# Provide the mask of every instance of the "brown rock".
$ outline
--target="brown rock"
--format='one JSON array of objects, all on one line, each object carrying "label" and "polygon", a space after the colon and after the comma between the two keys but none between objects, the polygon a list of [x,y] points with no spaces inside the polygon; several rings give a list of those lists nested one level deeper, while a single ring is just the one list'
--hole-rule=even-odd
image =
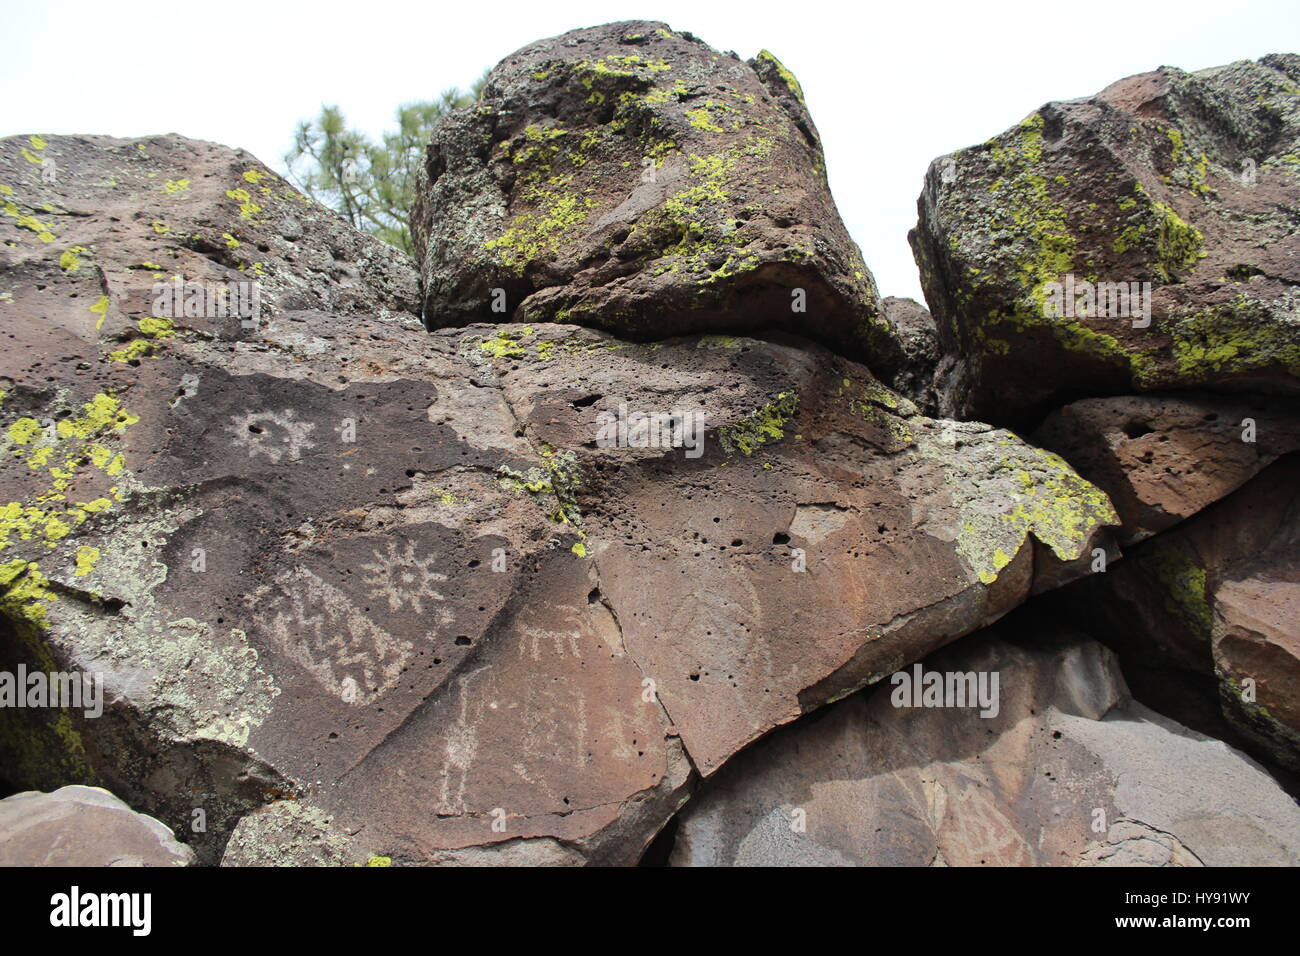
[{"label": "brown rock", "polygon": [[643,340],[685,333],[778,328],[829,343],[886,375],[902,362],[902,352],[883,311],[873,279],[840,219],[828,189],[820,141],[795,77],[766,50],[748,64],[658,22],[632,21],[579,30],[526,46],[493,69],[479,103],[444,120],[433,134],[413,219],[413,239],[422,274],[425,322],[432,328],[483,321],[572,322]]},{"label": "brown rock", "polygon": [[191,849],[176,840],[171,830],[154,818],[135,812],[105,789],[82,786],[68,786],[51,793],[24,792],[0,800],[0,866],[81,867],[167,867],[191,865],[195,856]]},{"label": "brown rock", "polygon": [[[1292,770],[1300,769],[1300,717],[1293,702],[1300,675],[1295,577],[1300,545],[1300,458],[1293,454],[1283,458],[1228,497],[1129,552],[1123,561],[1055,596],[1061,611],[1084,621],[1120,650],[1139,696],[1165,711],[1229,739],[1266,759]],[[1229,726],[1219,728],[1215,712],[1220,706]]]},{"label": "brown rock", "polygon": [[1281,455],[1300,448],[1300,405],[1279,398],[1242,400],[1202,393],[1172,396],[1128,396],[1077,401],[1052,414],[1032,436],[1034,443],[1058,453],[1111,497],[1123,521],[1121,544],[1132,544],[1179,523],[1232,492]]},{"label": "brown rock", "polygon": [[[0,492],[9,505],[0,554],[0,651],[31,666],[102,673],[109,706],[102,717],[59,727],[38,712],[0,711],[0,757],[24,786],[98,780],[177,827],[204,808],[209,830],[194,837],[201,860],[214,861],[229,836],[229,863],[495,863],[537,856],[558,862],[632,863],[682,800],[692,767],[708,776],[748,742],[1002,615],[1044,582],[1073,575],[1116,515],[1105,497],[1056,457],[988,425],[930,420],[859,365],[806,342],[703,336],[638,345],[572,325],[482,325],[427,334],[412,315],[271,307],[251,329],[229,314],[154,316],[153,272],[128,268],[137,258],[182,261],[188,245],[170,232],[132,230],[94,241],[95,263],[117,280],[94,293],[31,231],[0,220],[0,235],[21,249],[5,279],[23,297],[5,313],[22,335],[36,302],[59,346],[35,342],[5,367]],[[621,413],[703,415],[698,456],[658,442],[601,443],[601,421]],[[132,145],[85,152],[86,166],[57,189],[109,179]],[[193,221],[229,225],[226,189],[184,208]],[[307,210],[299,246],[325,242],[338,220]],[[32,187],[16,142],[0,148],[18,194]],[[232,279],[203,257],[186,261],[209,284]],[[385,287],[382,275],[354,301],[377,304]]]},{"label": "brown rock", "polygon": [[[1049,103],[1000,136],[932,163],[919,204],[920,220],[910,236],[945,357],[941,413],[1007,423],[1029,422],[1053,406],[1084,396],[1179,388],[1206,388],[1296,393],[1300,385],[1300,235],[1295,217],[1300,110],[1293,92],[1300,77],[1300,57],[1287,53],[1191,73],[1167,67],[1119,81],[1092,98]],[[1050,310],[1051,284],[1068,282],[1083,283],[1150,283],[1150,310],[1101,305]]]},{"label": "brown rock", "polygon": [[885,684],[835,704],[827,712],[775,733],[740,755],[701,788],[681,814],[671,858],[672,865],[826,866],[1098,866],[1294,865],[1300,854],[1300,812],[1285,791],[1251,761],[1217,741],[1198,735],[1131,700],[1114,656],[1094,641],[1053,631],[1049,622],[1038,622],[1032,642],[1010,642],[992,632],[969,638],[924,662],[925,673],[998,675],[998,713],[985,719],[977,706],[894,706],[895,689]]}]

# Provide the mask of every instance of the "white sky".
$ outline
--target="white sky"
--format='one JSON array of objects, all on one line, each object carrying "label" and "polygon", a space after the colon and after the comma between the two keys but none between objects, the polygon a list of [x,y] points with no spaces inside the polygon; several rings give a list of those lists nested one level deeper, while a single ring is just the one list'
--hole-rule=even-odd
[{"label": "white sky", "polygon": [[297,120],[314,116],[322,103],[337,103],[352,123],[374,136],[388,127],[397,103],[431,97],[446,86],[467,85],[488,66],[526,43],[579,27],[626,19],[659,19],[746,59],[767,47],[798,75],[824,142],[831,184],[839,208],[884,293],[922,298],[907,240],[925,170],[933,158],[1000,132],[1046,101],[1090,95],[1119,78],[1166,64],[1193,70],[1272,52],[1300,52],[1300,3],[1295,0],[1192,0],[1006,3],[899,0],[889,3],[749,0],[742,5],[673,0],[525,3],[512,0],[446,4],[398,2],[212,3],[115,0],[0,0],[0,32],[7,40],[0,62],[0,134],[87,133],[132,136],[173,132],[247,149],[278,170]]}]

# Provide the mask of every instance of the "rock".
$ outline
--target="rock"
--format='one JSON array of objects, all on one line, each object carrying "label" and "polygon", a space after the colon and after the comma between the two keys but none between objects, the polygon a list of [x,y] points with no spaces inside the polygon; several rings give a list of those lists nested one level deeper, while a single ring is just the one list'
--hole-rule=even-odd
[{"label": "rock", "polygon": [[[807,342],[699,335],[641,345],[570,324],[475,325],[428,334],[413,316],[377,307],[387,283],[358,271],[358,311],[277,306],[254,323],[208,314],[153,321],[152,272],[127,268],[143,252],[137,232],[95,240],[95,262],[116,280],[102,292],[47,261],[59,248],[0,221],[22,259],[4,276],[60,335],[58,348],[5,354],[0,501],[11,501],[0,525],[0,660],[103,675],[106,709],[100,718],[0,709],[0,761],[22,785],[100,782],[177,827],[203,808],[209,829],[194,838],[200,861],[351,863],[633,862],[682,802],[693,770],[707,777],[750,741],[1008,612],[1038,587],[1079,574],[1116,515],[1107,498],[1056,457],[988,425],[930,420],[859,365]],[[623,413],[703,415],[698,449],[602,441],[603,424]],[[339,225],[306,201],[288,199],[312,248]],[[227,190],[215,188],[186,214],[226,227]],[[78,181],[103,181],[122,159],[111,148],[89,154]],[[145,234],[150,261],[184,257],[185,243],[170,233]],[[221,278],[205,256],[192,264],[209,284]],[[124,328],[149,346],[124,355]],[[37,170],[9,178],[21,196]],[[0,147],[10,170],[19,144]]]},{"label": "rock", "polygon": [[[910,237],[947,364],[941,413],[1005,423],[1025,423],[1065,400],[1135,391],[1206,388],[1296,393],[1300,384],[1300,236],[1294,211],[1300,192],[1300,107],[1293,93],[1300,76],[1300,57],[1288,53],[1191,73],[1166,67],[1117,82],[1089,99],[1049,103],[1005,133],[932,163],[919,203],[920,222]],[[1068,283],[1084,283],[1150,283],[1150,320],[1115,306],[1052,310],[1050,282]]]},{"label": "rock", "polygon": [[[1297,614],[1297,566],[1300,558],[1300,455],[1287,455],[1225,499],[1130,551],[1123,561],[1059,594],[1051,606],[1084,622],[1118,649],[1140,697],[1163,711],[1227,737],[1266,760],[1293,771],[1300,770],[1300,714],[1295,705],[1300,678],[1300,626]],[[1218,708],[1228,723],[1228,735],[1216,726]]]},{"label": "rock", "polygon": [[1232,492],[1281,455],[1300,449],[1300,404],[1279,399],[1235,399],[1225,396],[1191,393],[1173,396],[1127,396],[1081,400],[1051,414],[1032,437],[1032,441],[1061,455],[1086,478],[1107,492],[1122,518],[1120,544],[1132,544],[1175,525]]},{"label": "rock", "polygon": [[795,77],[766,50],[748,64],[658,22],[631,21],[578,30],[529,45],[506,58],[491,72],[479,103],[442,121],[430,144],[411,225],[416,257],[421,264],[425,322],[431,327],[461,326],[478,321],[571,322],[642,340],[693,332],[784,330],[826,342],[887,377],[902,360],[901,348],[882,308],[873,278],[842,223],[828,189],[820,140]]},{"label": "rock", "polygon": [[858,694],[773,735],[738,756],[703,786],[682,812],[670,861],[677,866],[921,865],[1153,866],[1294,865],[1300,854],[1300,812],[1286,792],[1253,762],[1220,742],[1198,735],[1131,700],[1114,656],[1096,642],[1041,621],[1028,641],[1003,635],[999,627],[946,649],[924,663],[924,670],[999,675],[999,712],[992,718],[966,707],[894,707],[889,685]]},{"label": "rock", "polygon": [[108,791],[96,787],[67,786],[51,793],[23,792],[0,800],[0,866],[152,867],[188,866],[195,860],[193,850],[176,840],[172,831],[154,818],[136,812]]},{"label": "rock", "polygon": [[934,414],[938,402],[934,386],[934,377],[940,356],[936,328],[933,318],[925,307],[910,298],[886,297],[882,301],[887,319],[896,331],[905,359],[889,384],[898,391],[915,401],[929,414]]}]

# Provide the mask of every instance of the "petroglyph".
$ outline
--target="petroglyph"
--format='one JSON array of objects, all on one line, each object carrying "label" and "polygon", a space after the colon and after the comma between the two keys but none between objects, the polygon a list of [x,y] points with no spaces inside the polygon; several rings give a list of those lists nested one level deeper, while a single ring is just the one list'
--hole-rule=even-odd
[{"label": "petroglyph", "polygon": [[583,631],[579,629],[560,631],[527,627],[522,627],[521,632],[522,638],[518,644],[519,657],[530,657],[534,661],[540,661],[548,643],[552,654],[562,657],[571,654],[576,659],[581,659],[581,653],[578,642]]},{"label": "petroglyph", "polygon": [[441,771],[441,783],[438,813],[448,815],[466,813],[465,789],[477,753],[479,738],[478,727],[488,695],[484,691],[490,689],[490,669],[484,666],[457,677],[452,685],[457,711],[455,720],[446,732],[445,761]]},{"label": "petroglyph", "polygon": [[274,587],[264,587],[249,600],[257,609],[258,630],[288,656],[309,671],[326,688],[349,704],[366,705],[393,686],[413,651],[410,642],[395,637],[365,616],[342,592],[302,567],[281,576]]},{"label": "petroglyph", "polygon": [[233,435],[235,445],[246,450],[251,458],[264,457],[272,464],[277,464],[286,457],[291,461],[299,461],[304,451],[316,447],[308,436],[316,429],[313,423],[299,420],[295,409],[287,408],[279,412],[269,411],[257,411],[232,416],[231,423],[225,430]]},{"label": "petroglyph", "polygon": [[434,586],[447,580],[445,575],[433,570],[434,556],[421,559],[416,556],[414,543],[407,541],[400,549],[397,542],[389,540],[382,549],[375,549],[372,562],[362,565],[364,583],[369,586],[371,600],[385,600],[390,611],[395,613],[407,606],[415,615],[425,615],[426,605],[439,624],[446,624],[452,620],[452,614],[445,608],[436,606],[446,599]]}]

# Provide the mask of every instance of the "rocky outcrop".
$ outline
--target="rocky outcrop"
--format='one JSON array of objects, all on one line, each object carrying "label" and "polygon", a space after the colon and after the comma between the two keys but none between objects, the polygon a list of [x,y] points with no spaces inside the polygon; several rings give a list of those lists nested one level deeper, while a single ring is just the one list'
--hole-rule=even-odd
[{"label": "rocky outcrop", "polygon": [[1300,684],[1300,647],[1296,631],[1297,565],[1300,561],[1300,457],[1290,454],[1223,500],[1176,527],[1131,550],[1121,563],[1078,583],[1059,596],[1059,610],[1085,622],[1119,649],[1138,692],[1168,711],[1195,721],[1197,712],[1222,706],[1223,714],[1244,745],[1266,760],[1300,771],[1300,716],[1295,705]]},{"label": "rocky outcrop", "polygon": [[[0,768],[14,787],[98,784],[188,835],[198,862],[232,865],[561,865],[633,863],[689,799],[675,851],[679,862],[1276,863],[1296,859],[1296,810],[1262,771],[1235,753],[1133,703],[1109,653],[1071,633],[1036,644],[985,635],[931,660],[1005,677],[996,714],[888,708],[889,688],[857,693],[1048,591],[1151,680],[1223,695],[1224,726],[1271,762],[1295,758],[1297,410],[1293,382],[1288,160],[1294,57],[1123,81],[1093,100],[1049,106],[1012,132],[932,170],[915,240],[935,318],[912,300],[881,299],[828,194],[818,135],[795,77],[767,52],[746,63],[660,24],[631,22],[577,31],[521,49],[493,70],[479,103],[446,119],[429,145],[413,226],[419,268],[298,193],[246,154],[178,138],[25,137],[0,140],[0,315],[12,346],[0,359],[0,668],[93,678],[104,707],[0,706]],[[1103,329],[1097,316],[1037,321],[1050,269],[1100,279],[1113,267],[1158,279],[1151,327]],[[1220,180],[1237,155],[1257,157],[1256,180],[1238,187]],[[806,811],[806,831],[786,826],[790,807]],[[1040,425],[1030,443],[1005,426]]]},{"label": "rocky outcrop", "polygon": [[984,718],[978,706],[922,706],[884,685],[835,704],[821,715],[779,731],[741,755],[704,785],[681,815],[671,858],[673,865],[1102,866],[1293,865],[1300,848],[1300,814],[1291,798],[1254,763],[1222,743],[1190,731],[1131,700],[1114,656],[1094,641],[1038,624],[1029,642],[988,633],[966,639],[923,663],[925,673],[998,676],[998,713]]},{"label": "rocky outcrop", "polygon": [[520,49],[492,70],[479,103],[440,124],[430,146],[413,222],[413,239],[421,270],[425,322],[431,327],[460,326],[477,321],[570,322],[642,340],[687,333],[776,328],[820,340],[888,375],[902,360],[902,350],[883,310],[873,278],[841,221],[828,189],[820,140],[794,75],[766,50],[747,63],[661,23],[636,21],[573,31]]},{"label": "rocky outcrop", "polygon": [[[998,137],[934,161],[918,204],[920,220],[910,237],[944,352],[943,413],[1004,423],[1026,421],[1069,398],[1175,388],[1206,388],[1294,393],[1300,388],[1300,237],[1295,210],[1300,188],[1300,110],[1293,91],[1300,78],[1300,56],[1279,55],[1191,73],[1167,67],[1117,82],[1092,98],[1047,104]],[[1101,298],[1086,298],[1084,283],[1092,283]]]},{"label": "rocky outcrop", "polygon": [[1202,393],[1176,395],[1111,397],[1077,401],[1052,414],[1032,436],[1033,443],[1058,453],[1109,495],[1122,519],[1120,544],[1131,544],[1171,527],[1231,493],[1283,454],[1300,449],[1300,403],[1276,398],[1239,399]]},{"label": "rocky outcrop", "polygon": [[[0,483],[8,506],[2,564],[8,656],[35,668],[102,673],[108,707],[102,717],[5,712],[0,748],[24,780],[102,782],[176,826],[203,808],[209,829],[194,839],[202,860],[214,861],[230,833],[229,862],[499,862],[548,852],[558,860],[631,863],[685,797],[692,770],[707,777],[753,739],[1002,615],[1038,587],[1079,574],[1116,515],[1106,497],[1054,456],[990,426],[929,419],[857,364],[807,342],[702,335],[641,345],[571,325],[479,325],[427,334],[413,317],[394,312],[347,314],[274,302],[257,318],[155,315],[155,274],[129,265],[184,257],[188,238],[147,228],[120,247],[113,232],[81,243],[109,282],[92,295],[81,270],[49,268],[60,246],[7,226],[22,254],[6,276],[17,299],[39,295],[48,326],[62,330],[58,367],[7,367]],[[230,201],[218,183],[186,207],[195,222],[217,222]],[[129,144],[105,148],[67,184],[109,178]],[[390,274],[383,265],[358,277],[358,295],[381,296]],[[12,140],[2,148],[10,164],[24,161]],[[251,211],[246,229],[269,228]]]},{"label": "rocky outcrop", "polygon": [[66,786],[52,793],[24,792],[0,800],[0,866],[81,867],[169,867],[190,865],[194,858],[193,850],[176,840],[171,830],[154,818],[137,813],[105,789],[82,786]]}]

